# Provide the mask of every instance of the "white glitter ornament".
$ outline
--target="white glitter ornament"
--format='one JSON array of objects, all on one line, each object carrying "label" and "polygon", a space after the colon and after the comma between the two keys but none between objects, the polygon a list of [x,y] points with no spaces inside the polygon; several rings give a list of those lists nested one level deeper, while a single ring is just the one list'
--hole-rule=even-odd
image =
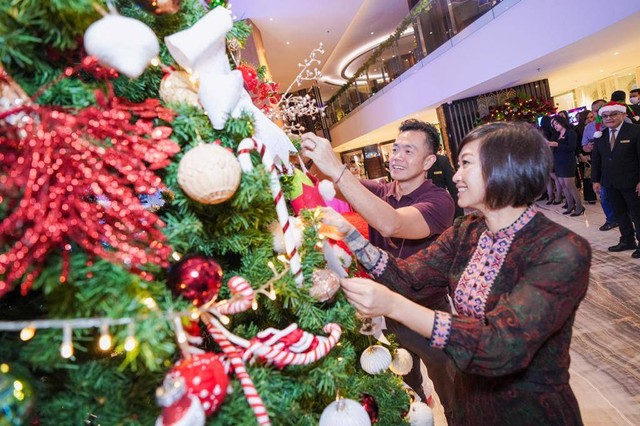
[{"label": "white glitter ornament", "polygon": [[389,367],[391,371],[398,375],[404,375],[408,374],[411,370],[413,366],[413,360],[411,354],[407,350],[402,348],[398,348],[394,355],[393,359]]},{"label": "white glitter ornament", "polygon": [[411,403],[409,411],[407,415],[407,419],[412,426],[434,426],[434,420],[433,413],[430,407],[424,402],[415,401]]},{"label": "white glitter ornament", "polygon": [[360,363],[363,369],[368,373],[373,375],[378,374],[386,370],[392,362],[392,357],[388,349],[380,345],[373,345],[366,349],[362,354],[360,358]]},{"label": "white glitter ornament", "polygon": [[139,77],[153,58],[159,54],[159,45],[156,35],[147,25],[135,19],[121,16],[116,13],[111,13],[89,26],[84,35],[84,46],[88,54],[95,57],[101,64],[115,69],[119,72],[131,78]]},{"label": "white glitter ornament", "polygon": [[353,400],[340,398],[340,399],[329,404],[323,411],[319,422],[319,426],[371,426],[371,421],[367,412],[361,404]]},{"label": "white glitter ornament", "polygon": [[161,80],[159,91],[159,97],[166,103],[184,103],[196,107],[200,106],[197,90],[195,88],[189,77],[189,74],[183,71],[172,71]]},{"label": "white glitter ornament", "polygon": [[183,191],[191,198],[203,204],[219,204],[231,198],[239,186],[241,177],[241,170],[240,165],[236,157],[226,149],[216,144],[202,144],[193,148],[184,155],[180,162],[178,172],[178,182]]}]

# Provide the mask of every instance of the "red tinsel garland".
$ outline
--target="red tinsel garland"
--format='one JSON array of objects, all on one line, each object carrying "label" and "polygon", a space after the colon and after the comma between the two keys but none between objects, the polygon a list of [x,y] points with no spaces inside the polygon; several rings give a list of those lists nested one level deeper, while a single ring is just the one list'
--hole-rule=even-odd
[{"label": "red tinsel garland", "polygon": [[[152,171],[170,164],[169,157],[179,151],[179,146],[168,138],[172,130],[168,127],[155,127],[145,118],[171,118],[172,114],[153,99],[141,104],[131,105],[113,98],[98,97],[100,107],[89,107],[74,114],[61,110],[37,106],[26,106],[4,113],[0,120],[0,202],[5,204],[6,216],[0,224],[0,245],[5,252],[0,255],[0,297],[10,290],[15,282],[23,278],[21,290],[25,295],[38,275],[48,253],[57,250],[62,251],[64,262],[61,282],[65,281],[68,255],[72,241],[87,252],[127,267],[149,280],[151,276],[139,268],[149,263],[166,267],[171,248],[165,244],[165,238],[159,229],[164,225],[158,217],[144,208],[136,194],[151,194],[163,188],[160,178]],[[16,125],[7,124],[1,119],[21,112],[24,118]],[[140,118],[134,121],[132,112]]]}]

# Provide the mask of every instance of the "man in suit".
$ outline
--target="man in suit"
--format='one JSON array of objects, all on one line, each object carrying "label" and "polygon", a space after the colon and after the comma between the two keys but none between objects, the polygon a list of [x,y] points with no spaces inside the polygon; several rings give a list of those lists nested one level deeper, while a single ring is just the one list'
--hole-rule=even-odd
[{"label": "man in suit", "polygon": [[634,112],[635,116],[640,117],[640,89],[636,88],[629,91],[630,98],[630,102],[631,104],[629,106],[633,112]]},{"label": "man in suit", "polygon": [[457,205],[457,189],[455,184],[453,181],[453,176],[455,172],[448,157],[445,155],[436,154],[436,160],[432,167],[427,172],[426,179],[431,179],[434,184],[439,187],[447,190],[453,199],[455,206],[455,217],[462,216],[464,215],[464,210]]},{"label": "man in suit", "polygon": [[592,154],[592,180],[595,193],[599,193],[601,186],[605,187],[608,196],[612,204],[621,235],[619,243],[607,249],[612,252],[619,252],[633,249],[632,258],[640,258],[640,252],[636,240],[640,242],[640,126],[625,122],[627,106],[621,103],[612,101],[600,108],[598,112],[602,119],[605,127],[600,138],[595,139]]}]

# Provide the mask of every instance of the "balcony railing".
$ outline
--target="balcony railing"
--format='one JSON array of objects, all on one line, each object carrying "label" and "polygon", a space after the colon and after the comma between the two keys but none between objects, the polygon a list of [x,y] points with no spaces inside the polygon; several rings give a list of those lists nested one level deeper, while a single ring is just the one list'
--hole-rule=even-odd
[{"label": "balcony railing", "polygon": [[431,0],[428,6],[419,13],[413,13],[423,2],[417,2],[409,16],[414,15],[408,28],[391,43],[382,49],[374,48],[352,61],[352,67],[362,63],[368,65],[349,79],[349,83],[341,88],[329,101],[325,112],[329,126],[334,125],[370,98],[382,91],[385,87],[423,59],[448,42],[455,36],[490,11],[496,16],[494,8],[504,0]]}]

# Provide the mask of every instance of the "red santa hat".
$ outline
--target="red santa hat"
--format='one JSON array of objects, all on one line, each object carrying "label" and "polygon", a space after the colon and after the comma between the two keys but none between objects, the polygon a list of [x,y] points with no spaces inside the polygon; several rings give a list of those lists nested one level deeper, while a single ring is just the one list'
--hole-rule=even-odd
[{"label": "red santa hat", "polygon": [[618,102],[612,101],[610,101],[610,102],[604,105],[598,110],[598,113],[601,117],[603,113],[607,113],[616,112],[626,113],[627,109],[626,105]]}]

